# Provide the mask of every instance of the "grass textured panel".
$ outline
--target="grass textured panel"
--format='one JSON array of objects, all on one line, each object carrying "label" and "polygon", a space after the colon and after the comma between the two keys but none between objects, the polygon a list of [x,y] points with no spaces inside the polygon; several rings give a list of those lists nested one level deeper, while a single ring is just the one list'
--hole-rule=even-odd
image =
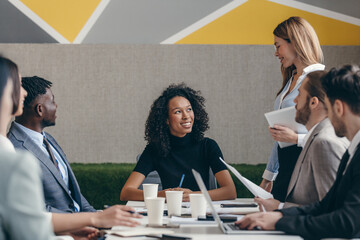
[{"label": "grass textured panel", "polygon": [[[92,206],[93,206],[97,209],[103,209],[103,205],[126,204],[120,201],[120,192],[127,179],[134,168],[136,164],[116,164],[112,163],[98,164],[88,164],[72,163],[71,166],[80,186],[82,193]],[[255,165],[239,164],[232,164],[242,175],[257,184],[261,183],[261,177],[266,165],[264,164]],[[253,197],[251,193],[246,189],[236,177],[232,175],[236,188],[238,197]]]}]

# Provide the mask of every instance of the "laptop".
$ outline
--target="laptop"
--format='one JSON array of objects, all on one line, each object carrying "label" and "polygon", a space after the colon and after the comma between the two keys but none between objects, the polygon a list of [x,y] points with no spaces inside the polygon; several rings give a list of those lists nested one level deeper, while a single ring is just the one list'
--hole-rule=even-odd
[{"label": "laptop", "polygon": [[199,188],[204,195],[207,203],[217,224],[222,231],[226,234],[284,234],[284,232],[280,231],[273,231],[253,230],[247,230],[241,229],[236,225],[233,223],[224,223],[221,221],[219,216],[215,209],[213,204],[201,176],[196,170],[192,169],[192,171]]}]

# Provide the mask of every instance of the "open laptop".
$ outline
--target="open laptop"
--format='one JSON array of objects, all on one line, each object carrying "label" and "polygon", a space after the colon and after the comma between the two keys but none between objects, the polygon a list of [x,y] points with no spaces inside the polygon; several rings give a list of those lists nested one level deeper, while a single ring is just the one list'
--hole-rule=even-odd
[{"label": "open laptop", "polygon": [[280,231],[272,231],[252,230],[245,230],[241,229],[236,225],[233,223],[224,223],[221,221],[219,216],[215,209],[204,183],[201,176],[196,170],[192,169],[193,174],[198,185],[201,191],[204,195],[207,203],[211,210],[213,216],[216,222],[222,231],[226,234],[284,234],[284,232]]}]

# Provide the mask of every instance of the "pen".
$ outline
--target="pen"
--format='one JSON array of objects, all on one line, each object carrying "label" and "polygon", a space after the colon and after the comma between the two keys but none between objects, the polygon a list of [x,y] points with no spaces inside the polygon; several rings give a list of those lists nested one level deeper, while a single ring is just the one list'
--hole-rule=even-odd
[{"label": "pen", "polygon": [[179,183],[179,188],[181,188],[185,175],[184,173],[181,178],[180,185]]}]

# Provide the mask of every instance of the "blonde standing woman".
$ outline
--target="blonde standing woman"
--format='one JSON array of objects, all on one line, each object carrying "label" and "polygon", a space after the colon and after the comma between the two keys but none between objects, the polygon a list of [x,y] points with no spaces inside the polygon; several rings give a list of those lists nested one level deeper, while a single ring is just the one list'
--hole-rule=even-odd
[{"label": "blonde standing woman", "polygon": [[[323,60],[323,55],[318,38],[314,29],[306,20],[300,17],[291,17],[278,25],[273,32],[274,36],[275,56],[280,60],[283,79],[282,85],[275,98],[274,110],[290,107],[296,105],[293,101],[298,94],[298,89],[308,73],[320,70],[324,70],[325,66],[322,64]],[[305,134],[298,134],[286,127],[275,125],[273,129],[269,127],[269,131],[275,142],[271,153],[268,159],[267,167],[263,175],[263,179],[260,185],[263,188],[273,193],[275,199],[284,202],[289,182],[295,165],[302,148],[302,144]],[[283,142],[292,143],[293,145],[288,147],[280,148],[277,142]]]}]

